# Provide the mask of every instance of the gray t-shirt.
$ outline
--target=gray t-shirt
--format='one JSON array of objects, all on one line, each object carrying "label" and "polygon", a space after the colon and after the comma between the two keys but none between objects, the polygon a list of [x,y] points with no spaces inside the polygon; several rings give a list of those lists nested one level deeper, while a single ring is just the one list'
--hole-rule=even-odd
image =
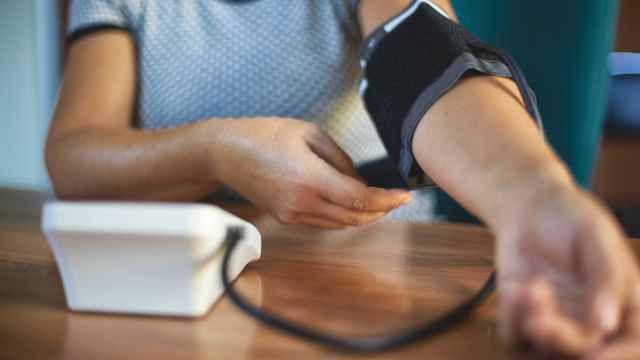
[{"label": "gray t-shirt", "polygon": [[[233,118],[267,116],[288,117],[317,123],[359,164],[384,157],[386,153],[357,91],[359,79],[358,49],[362,40],[357,19],[357,0],[76,0],[71,3],[69,31],[71,41],[91,32],[114,28],[128,30],[136,42],[138,75],[137,108],[134,121],[142,128],[152,130],[192,123],[210,118]],[[430,192],[414,192],[415,201],[395,213],[393,217],[412,220],[426,220],[432,217],[432,198]]]}]

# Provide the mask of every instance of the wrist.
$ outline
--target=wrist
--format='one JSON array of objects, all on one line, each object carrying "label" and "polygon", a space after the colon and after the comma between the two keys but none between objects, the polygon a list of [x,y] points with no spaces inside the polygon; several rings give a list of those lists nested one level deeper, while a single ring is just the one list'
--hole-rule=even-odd
[{"label": "wrist", "polygon": [[226,164],[232,159],[229,159],[232,151],[228,143],[228,131],[233,122],[225,119],[208,119],[198,123],[195,130],[197,135],[196,144],[201,150],[201,165],[205,178],[209,181],[225,183],[226,175],[228,170]]},{"label": "wrist", "polygon": [[488,218],[488,224],[494,231],[498,233],[507,229],[520,226],[539,205],[568,191],[576,191],[576,186],[570,173],[564,164],[556,160],[524,165],[521,172],[516,171],[509,179],[503,183],[493,199]]}]

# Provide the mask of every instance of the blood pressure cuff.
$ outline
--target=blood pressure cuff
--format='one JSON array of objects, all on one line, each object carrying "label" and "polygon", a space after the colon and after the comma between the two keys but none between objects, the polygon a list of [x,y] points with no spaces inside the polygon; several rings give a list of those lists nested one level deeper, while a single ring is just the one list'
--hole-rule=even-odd
[{"label": "blood pressure cuff", "polygon": [[[386,163],[391,164],[383,173],[394,184],[400,184],[410,188],[428,188],[436,186],[417,164],[412,153],[413,136],[418,124],[428,109],[456,83],[464,74],[470,71],[498,76],[511,77],[509,68],[492,55],[479,53],[471,49],[470,42],[478,40],[472,33],[450,19],[443,10],[426,0],[415,0],[408,8],[373,32],[364,42],[359,56],[363,74],[360,91],[369,114],[375,125],[389,156]],[[383,163],[379,162],[377,168]]]}]

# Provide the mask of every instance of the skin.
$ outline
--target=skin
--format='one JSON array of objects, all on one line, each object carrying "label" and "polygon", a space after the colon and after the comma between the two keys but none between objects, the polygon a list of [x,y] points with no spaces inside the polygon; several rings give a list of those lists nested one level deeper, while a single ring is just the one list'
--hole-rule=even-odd
[{"label": "skin", "polygon": [[[414,136],[413,151],[419,164],[441,187],[488,224],[497,237],[496,255],[499,278],[500,311],[498,320],[501,337],[510,344],[528,341],[541,350],[598,359],[640,359],[640,283],[637,264],[619,226],[606,208],[590,195],[578,189],[566,168],[540,136],[532,120],[526,111],[514,83],[508,80],[484,76],[464,78],[426,113]],[[363,0],[360,16],[364,35],[407,5],[409,0]],[[447,1],[435,1],[451,14],[452,8]]]},{"label": "skin", "polygon": [[[487,76],[465,77],[427,112],[414,135],[413,151],[420,166],[446,191],[487,223],[497,238],[496,255],[499,278],[500,310],[498,320],[501,337],[508,343],[530,342],[541,350],[599,359],[640,359],[640,275],[627,242],[609,212],[591,196],[578,188],[565,167],[541,137],[523,106],[513,82]],[[103,31],[75,41],[70,49],[59,100],[46,145],[46,162],[56,194],[62,199],[117,199],[185,201],[198,200],[227,184],[283,222],[338,229],[372,222],[412,199],[406,191],[369,188],[360,181],[348,156],[316,126],[291,118],[204,119],[196,124],[150,132],[131,127],[136,85],[134,42],[125,31]],[[404,8],[410,0],[362,0],[359,14],[363,36]],[[452,15],[454,10],[447,1],[434,1]]]}]

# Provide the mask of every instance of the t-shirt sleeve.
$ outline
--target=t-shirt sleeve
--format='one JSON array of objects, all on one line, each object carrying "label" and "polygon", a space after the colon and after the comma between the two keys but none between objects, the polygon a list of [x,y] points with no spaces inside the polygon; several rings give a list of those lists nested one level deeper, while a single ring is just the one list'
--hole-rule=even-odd
[{"label": "t-shirt sleeve", "polygon": [[124,8],[123,0],[72,0],[69,9],[68,40],[71,42],[90,33],[110,29],[115,29],[128,30],[130,27]]}]

